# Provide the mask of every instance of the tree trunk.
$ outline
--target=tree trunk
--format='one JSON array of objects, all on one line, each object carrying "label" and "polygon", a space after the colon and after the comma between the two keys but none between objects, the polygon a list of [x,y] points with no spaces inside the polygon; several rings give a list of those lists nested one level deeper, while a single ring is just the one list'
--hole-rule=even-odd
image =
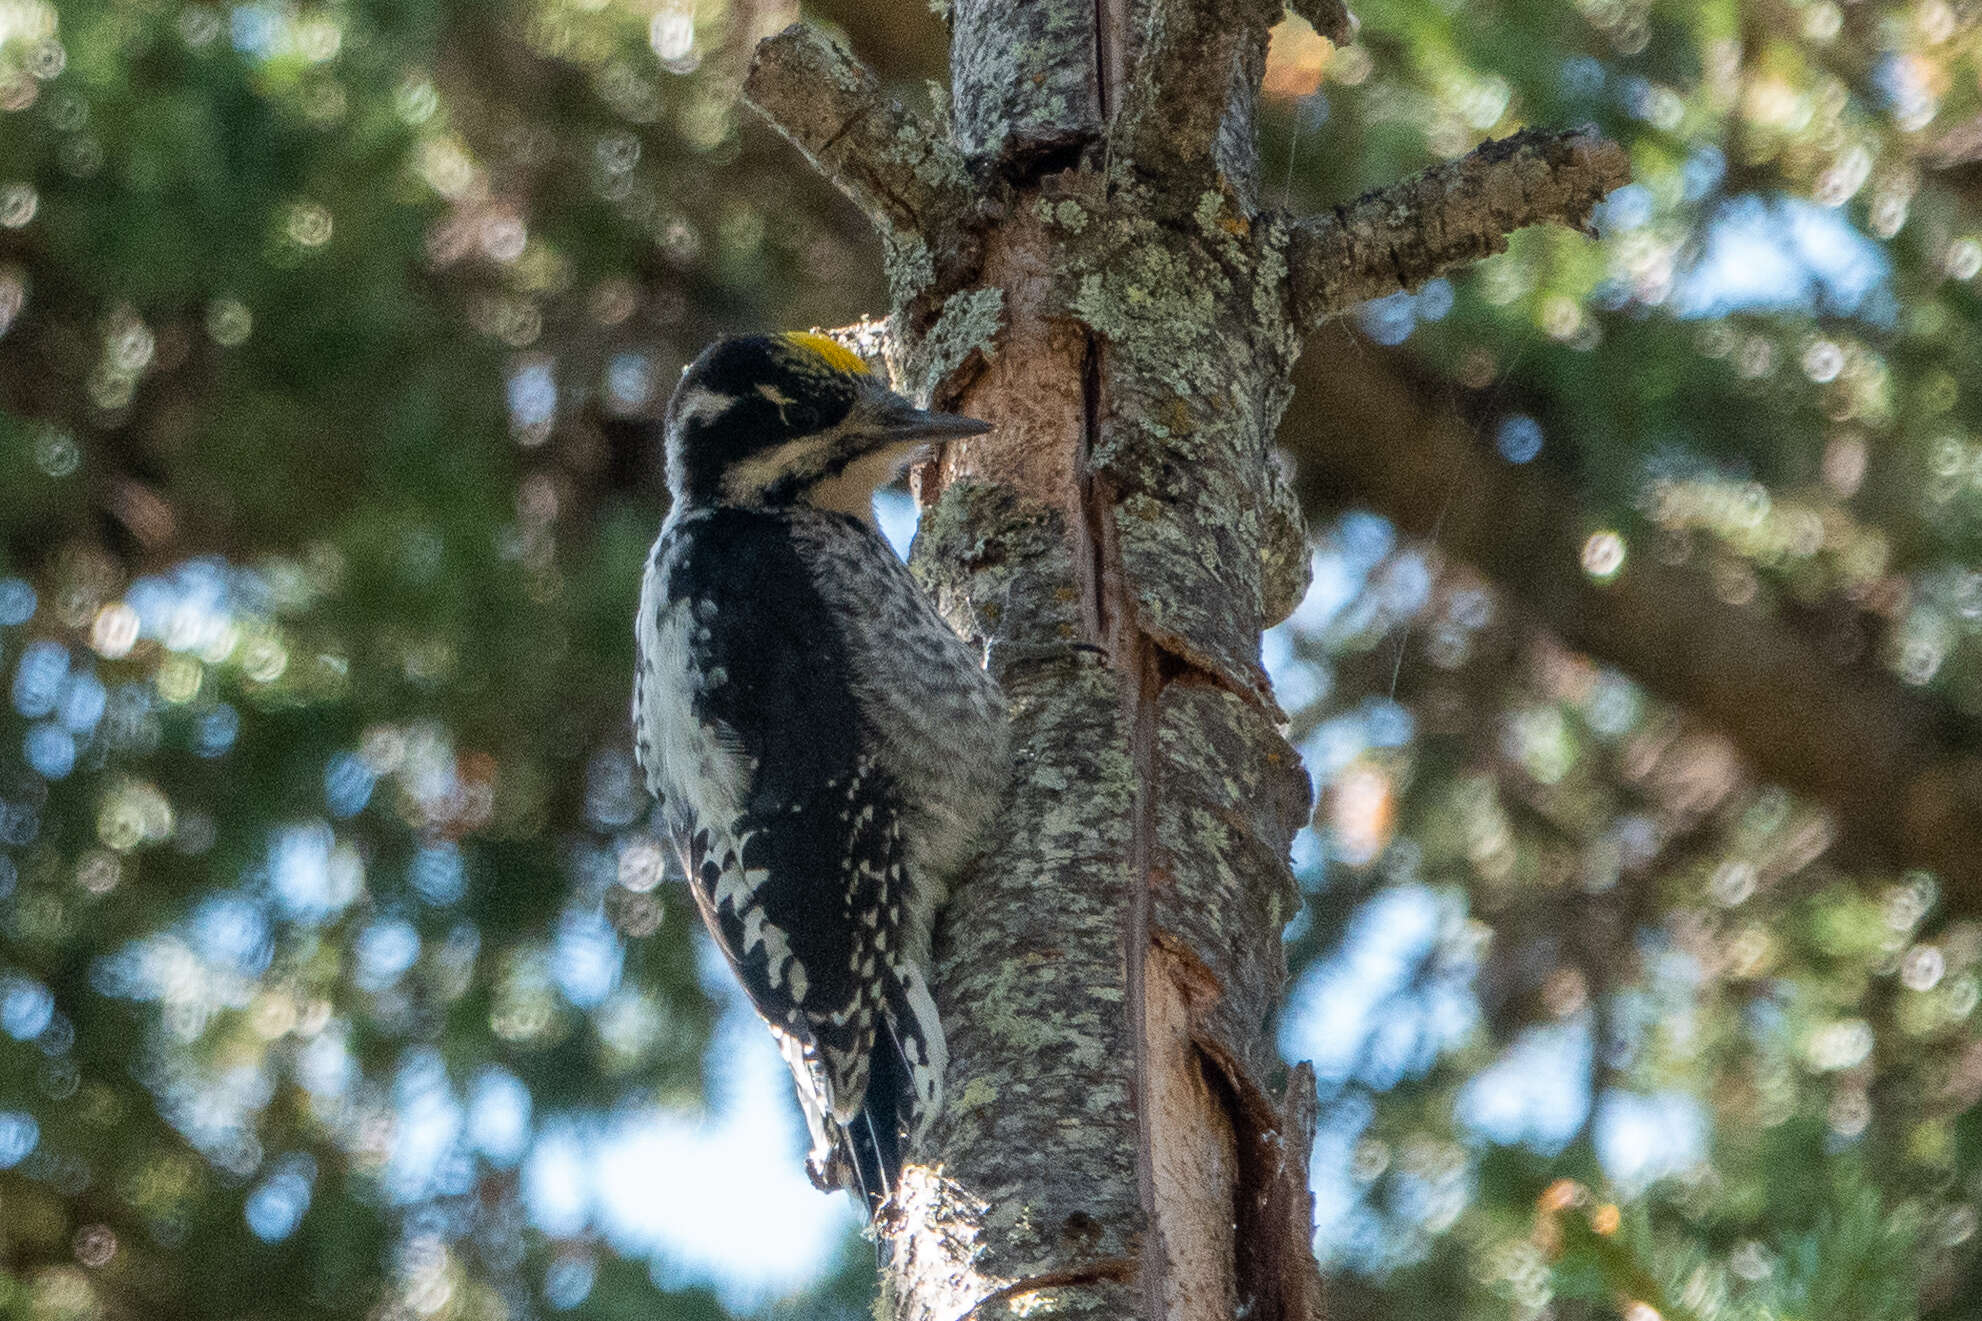
[{"label": "tree trunk", "polygon": [[[1296,222],[1256,210],[1252,109],[1276,5],[1177,0],[955,0],[949,131],[919,123],[840,50],[801,26],[764,43],[746,90],[753,103],[863,206],[883,232],[896,308],[876,350],[905,391],[996,423],[990,435],[953,446],[916,475],[924,513],[916,566],[957,628],[980,642],[1011,703],[1018,762],[1014,792],[981,864],[952,897],[937,933],[936,997],[951,1036],[947,1110],[910,1166],[888,1236],[887,1310],[906,1321],[1040,1314],[1205,1321],[1319,1315],[1306,1170],[1315,1092],[1304,1066],[1275,1095],[1276,1058],[1267,1028],[1284,976],[1279,933],[1299,904],[1286,856],[1310,794],[1258,661],[1260,631],[1288,614],[1303,592],[1308,555],[1295,500],[1269,452],[1305,327],[1357,301],[1498,249],[1507,229],[1542,218],[1576,223],[1623,174],[1621,154],[1587,135],[1522,135],[1318,220]],[[1309,3],[1325,36],[1347,38],[1347,14]]]}]

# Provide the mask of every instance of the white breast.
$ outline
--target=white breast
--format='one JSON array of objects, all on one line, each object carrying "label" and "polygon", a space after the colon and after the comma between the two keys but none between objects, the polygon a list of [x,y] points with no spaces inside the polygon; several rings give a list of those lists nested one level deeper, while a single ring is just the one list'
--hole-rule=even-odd
[{"label": "white breast", "polygon": [[[673,821],[686,809],[693,819],[726,830],[732,826],[747,797],[750,769],[730,731],[699,720],[693,706],[704,679],[692,661],[696,630],[705,629],[693,601],[664,602],[663,589],[669,567],[664,553],[650,556],[644,579],[636,635],[640,681],[636,691],[636,743],[650,790],[667,805]],[[659,552],[669,539],[666,525],[655,547]]]}]

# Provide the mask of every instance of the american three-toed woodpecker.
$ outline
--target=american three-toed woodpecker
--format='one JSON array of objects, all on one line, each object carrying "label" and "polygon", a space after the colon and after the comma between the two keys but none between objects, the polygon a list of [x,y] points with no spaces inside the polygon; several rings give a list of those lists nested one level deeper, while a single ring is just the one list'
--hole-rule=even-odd
[{"label": "american three-toed woodpecker", "polygon": [[947,1047],[926,982],[932,919],[948,882],[965,862],[1007,779],[1007,731],[1001,695],[964,643],[942,620],[873,524],[871,496],[922,445],[987,429],[976,420],[918,409],[880,384],[854,355],[823,335],[800,334],[719,340],[686,369],[665,415],[667,473],[672,505],[648,560],[639,607],[633,717],[637,752],[710,933],[775,1036],[793,1074],[814,1144],[808,1166],[819,1186],[851,1188],[874,1210],[896,1190],[902,1134],[919,1134],[941,1105]]}]

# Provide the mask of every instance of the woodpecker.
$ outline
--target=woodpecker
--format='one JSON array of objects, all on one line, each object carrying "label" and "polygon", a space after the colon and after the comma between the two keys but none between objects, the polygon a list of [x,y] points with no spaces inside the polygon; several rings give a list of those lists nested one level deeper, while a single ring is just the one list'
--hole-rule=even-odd
[{"label": "woodpecker", "polygon": [[1008,732],[1002,695],[963,641],[945,623],[874,525],[871,498],[922,446],[989,430],[977,419],[919,409],[874,379],[859,357],[819,333],[721,339],[686,368],[664,418],[670,508],[647,562],[636,624],[638,659],[633,701],[636,753],[709,932],[776,1039],[793,1076],[812,1140],[807,1170],[819,1188],[853,1190],[873,1217],[898,1187],[902,1137],[919,1138],[941,1106],[947,1045],[928,986],[931,926],[948,884],[969,860],[1009,776]]}]

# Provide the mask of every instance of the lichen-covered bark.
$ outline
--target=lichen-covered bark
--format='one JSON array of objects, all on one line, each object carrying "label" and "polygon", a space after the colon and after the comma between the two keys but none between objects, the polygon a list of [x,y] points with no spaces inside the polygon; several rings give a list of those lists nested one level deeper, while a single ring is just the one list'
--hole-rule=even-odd
[{"label": "lichen-covered bark", "polygon": [[1102,655],[1083,646],[1069,537],[1062,516],[1005,486],[963,479],[925,516],[917,563],[949,617],[990,641],[989,663],[1011,702],[1016,753],[1015,785],[1006,818],[1023,828],[1002,830],[971,878],[953,896],[940,930],[936,992],[955,1060],[946,1109],[904,1193],[895,1269],[899,1317],[948,1321],[988,1294],[1027,1280],[1091,1281],[1132,1277],[1140,1215],[1133,1163],[1137,1107],[1123,1062],[1132,1052],[1119,924],[1134,881],[1125,864],[1129,814],[1136,790],[1115,684]]},{"label": "lichen-covered bark", "polygon": [[1258,664],[1258,636],[1267,611],[1260,573],[1272,536],[1300,535],[1275,513],[1277,472],[1270,460],[1271,435],[1285,402],[1287,378],[1299,341],[1277,295],[1285,265],[1277,228],[1232,211],[1221,193],[1206,191],[1186,218],[1159,225],[1137,204],[1086,234],[1067,234],[1069,311],[1097,335],[1107,356],[1103,406],[1089,459],[1090,474],[1105,490],[1121,577],[1140,631],[1166,654],[1213,675],[1220,684],[1264,695],[1266,682]]},{"label": "lichen-covered bark", "polygon": [[[1588,184],[1557,179],[1602,144],[1510,151],[1388,200],[1302,224],[1254,211],[1252,111],[1273,4],[1183,0],[956,0],[953,16],[953,144],[929,145],[842,53],[798,30],[775,37],[753,71],[749,94],[887,233],[896,304],[877,353],[903,390],[995,422],[992,433],[953,445],[916,475],[925,511],[915,566],[949,619],[978,644],[1011,701],[1017,759],[1014,790],[982,860],[955,892],[937,929],[935,994],[950,1034],[949,1102],[879,1226],[890,1246],[885,1310],[907,1321],[1026,1315],[1297,1321],[1320,1314],[1305,1169],[1315,1109],[1311,1075],[1297,1069],[1282,1090],[1267,1027],[1284,975],[1279,933],[1297,905],[1286,856],[1310,795],[1259,662],[1260,630],[1289,612],[1305,587],[1306,552],[1295,498],[1269,451],[1305,323],[1351,290],[1394,287],[1414,214],[1428,217],[1421,249],[1446,261],[1491,248],[1490,226],[1584,217]],[[1339,5],[1306,5],[1334,33],[1350,27]],[[829,113],[807,115],[809,80]],[[957,202],[957,176],[978,192]]]},{"label": "lichen-covered bark", "polygon": [[1226,185],[1250,206],[1256,185],[1257,155],[1252,141],[1253,101],[1263,72],[1267,30],[1279,15],[1275,0],[1254,0],[1214,5],[1195,0],[1149,0],[1140,27],[1132,27],[1127,35],[1143,38],[1128,52],[1133,66],[1123,81],[1123,103],[1114,137],[1137,168],[1185,199],[1197,188]]},{"label": "lichen-covered bark", "polygon": [[1023,5],[1004,0],[954,0],[949,11],[952,29],[952,123],[957,143],[966,156],[1021,168],[1066,155],[1100,139],[1104,129],[1102,89],[1097,73],[1096,0],[1031,0]]},{"label": "lichen-covered bark", "polygon": [[1501,140],[1489,140],[1463,158],[1440,165],[1297,225],[1294,237],[1294,291],[1301,323],[1312,326],[1371,298],[1420,285],[1444,271],[1504,251],[1510,231],[1545,221],[1585,230],[1596,203],[1631,177],[1623,150],[1587,129],[1556,133],[1526,130]]},{"label": "lichen-covered bark", "polygon": [[[997,350],[944,401],[1001,422],[982,444],[956,448],[923,478],[925,496],[941,488],[918,555],[955,623],[990,634],[992,664],[1019,706],[1021,782],[994,849],[944,919],[938,1002],[958,1028],[951,1083],[989,1096],[994,1080],[1050,1069],[1066,1103],[1030,1111],[1047,1127],[1000,1142],[961,1128],[937,1134],[944,1182],[923,1184],[907,1201],[904,1241],[925,1242],[915,1224],[945,1222],[968,1196],[1008,1206],[1010,1223],[986,1216],[966,1246],[953,1235],[938,1272],[899,1271],[902,1317],[939,1316],[962,1295],[1017,1297],[1048,1281],[1061,1305],[1081,1296],[1080,1283],[1133,1282],[1134,1315],[1225,1318],[1261,1297],[1311,1297],[1313,1290],[1253,1279],[1241,1265],[1305,1263],[1305,1228],[1285,1251],[1246,1258],[1236,1243],[1237,1208],[1274,1200],[1286,1180],[1305,1190],[1305,1172],[1258,1158],[1281,1137],[1265,1025],[1280,993],[1279,929],[1294,912],[1286,846],[1305,814],[1308,782],[1282,739],[1258,659],[1259,630],[1300,588],[1280,581],[1269,604],[1265,568],[1303,561],[1300,533],[1268,448],[1297,341],[1286,308],[1281,230],[1234,211],[1224,190],[1209,189],[1165,224],[1129,168],[1119,177],[1078,169],[1046,176],[987,240],[985,274],[1007,292]],[[1012,1042],[981,1035],[985,1007],[983,971],[1021,958],[1025,991],[1060,1005],[1102,994],[1116,1010],[1105,1023],[1081,1016],[1072,1035]]]}]

